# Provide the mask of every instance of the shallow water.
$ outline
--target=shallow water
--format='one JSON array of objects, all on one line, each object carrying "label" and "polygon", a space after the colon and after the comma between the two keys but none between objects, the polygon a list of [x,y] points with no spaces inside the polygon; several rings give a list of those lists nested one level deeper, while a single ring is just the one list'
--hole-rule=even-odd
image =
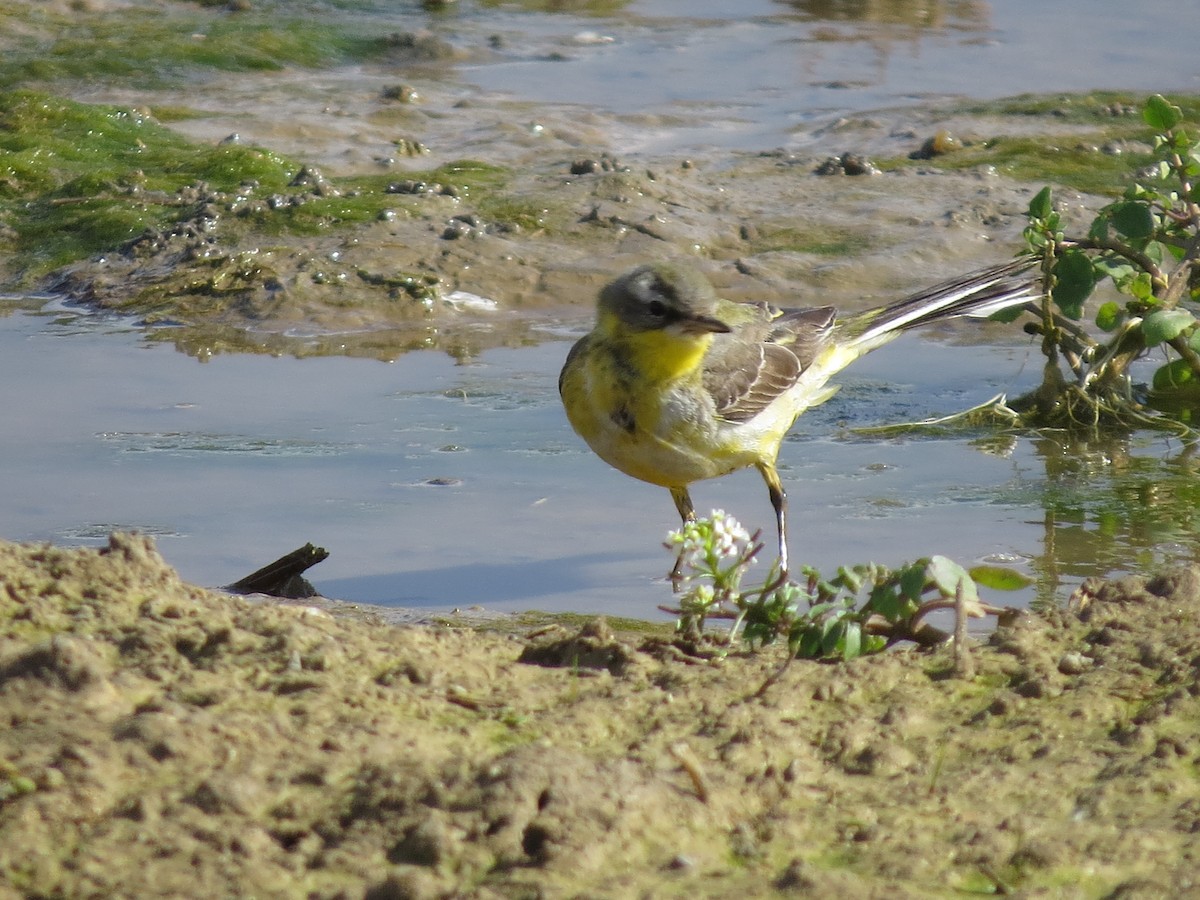
[{"label": "shallow water", "polygon": [[619,17],[588,20],[564,16],[529,25],[531,17],[507,19],[501,27],[518,28],[526,52],[512,51],[495,61],[462,67],[462,78],[490,91],[540,103],[575,104],[623,115],[664,115],[666,122],[641,123],[622,136],[622,148],[675,152],[697,146],[760,148],[801,141],[813,123],[849,112],[957,96],[990,99],[1017,94],[1113,88],[1144,91],[1196,90],[1200,74],[1191,37],[1181,33],[1179,3],[1157,0],[1138,4],[1136,14],[1124,0],[960,2],[834,3],[815,0],[680,3],[675,0],[644,0],[628,4]]},{"label": "shallow water", "polygon": [[[309,575],[326,595],[363,602],[445,609],[484,601],[490,608],[601,611],[643,617],[671,596],[661,578],[672,562],[659,544],[675,520],[669,496],[606,468],[569,432],[553,386],[567,343],[591,314],[581,309],[567,324],[546,321],[543,345],[493,351],[461,365],[441,353],[408,353],[391,364],[337,357],[215,356],[202,363],[147,340],[134,325],[53,306],[47,315],[15,313],[1,319],[0,480],[3,537],[94,544],[115,527],[148,530],[185,577],[210,586],[229,582],[309,540],[333,553]],[[396,137],[416,133],[433,151],[414,166],[465,155],[502,161],[551,147],[610,148],[624,156],[813,145],[840,115],[946,99],[1113,88],[1140,91],[1200,88],[1193,28],[1180,27],[1181,4],[1150,0],[1133,13],[1119,0],[849,4],[756,0],[738,5],[640,0],[611,15],[550,14],[462,2],[442,16],[384,4],[341,4],[338,10],[377,32],[428,28],[463,52],[452,59],[424,64],[206,76],[180,89],[91,80],[72,95],[139,105],[184,105],[198,114],[175,127],[210,140],[229,134],[344,171],[374,167]],[[1007,332],[989,332],[992,343],[968,348],[911,335],[854,365],[839,396],[802,419],[780,457],[793,508],[792,554],[825,570],[869,559],[890,564],[941,551],[963,562],[1004,561],[1037,577],[1035,586],[1000,603],[1058,595],[1083,578],[1198,556],[1196,466],[1189,450],[1154,434],[1089,448],[1032,437],[859,438],[846,429],[951,413],[1035,382],[1041,358]],[[727,508],[750,526],[771,529],[770,509],[757,474],[741,473],[694,489],[698,509]],[[381,109],[380,89],[401,81],[414,83],[424,98],[410,110]]]},{"label": "shallow water", "polygon": [[[659,544],[676,520],[667,492],[630,480],[601,464],[568,429],[553,384],[568,344],[558,339],[523,350],[494,350],[464,365],[436,352],[406,354],[391,364],[358,359],[218,355],[203,363],[144,340],[130,325],[58,309],[50,314],[15,313],[0,320],[0,358],[14,388],[0,394],[0,484],[4,484],[5,538],[97,545],[116,527],[155,534],[163,554],[187,579],[213,586],[230,582],[309,540],[332,552],[309,576],[327,596],[361,602],[440,610],[479,603],[496,610],[548,609],[648,617],[671,596],[662,578],[672,561]],[[1030,347],[959,346],[908,336],[857,363],[833,400],[802,418],[780,456],[793,507],[792,555],[823,569],[869,560],[892,564],[937,551],[969,564],[1000,560],[1040,579],[1035,588],[994,599],[1021,604],[1082,579],[1173,558],[1197,558],[1198,501],[1181,492],[1195,482],[1196,462],[1165,438],[1084,451],[1026,437],[864,438],[846,429],[957,411],[994,394],[1027,387],[1038,369]],[[745,472],[694,488],[698,509],[726,508],[752,527],[771,527],[770,507],[757,474]]]},{"label": "shallow water", "polygon": [[[1194,51],[1194,12],[1172,0],[1143,0],[1134,13],[1126,0],[1002,0],[902,0],[886,3],[835,3],[817,0],[682,3],[677,0],[637,0],[626,4],[577,4],[580,12],[524,10],[517,4],[454,3],[444,12],[426,13],[417,4],[339,3],[320,12],[325,21],[374,35],[401,32],[433,35],[455,51],[443,58],[256,73],[207,73],[177,89],[93,78],[72,91],[82,99],[186,108],[191,112],[174,126],[197,138],[218,139],[231,135],[343,171],[378,168],[379,160],[394,157],[396,137],[419,138],[429,152],[419,165],[472,156],[505,163],[527,153],[608,149],[625,159],[642,155],[818,147],[825,130],[845,116],[948,99],[988,100],[1024,93],[1048,94],[1109,89],[1143,93],[1200,90],[1200,64]],[[410,107],[379,103],[380,91],[401,82],[415,86],[421,99]],[[590,6],[616,12],[587,14]]]}]

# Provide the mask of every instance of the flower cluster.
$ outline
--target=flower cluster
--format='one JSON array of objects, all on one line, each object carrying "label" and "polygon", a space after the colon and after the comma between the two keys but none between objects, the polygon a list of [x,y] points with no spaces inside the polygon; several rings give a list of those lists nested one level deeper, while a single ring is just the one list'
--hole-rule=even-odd
[{"label": "flower cluster", "polygon": [[666,547],[677,552],[677,562],[671,577],[680,598],[681,630],[702,627],[705,617],[721,611],[722,607],[736,607],[741,596],[741,580],[759,549],[756,541],[736,519],[721,510],[714,510],[709,518],[686,522],[681,529],[668,534]]},{"label": "flower cluster", "polygon": [[[683,578],[689,578],[695,575],[710,576],[720,569],[722,560],[745,557],[752,538],[738,520],[721,510],[714,510],[708,519],[692,520],[685,523],[680,530],[668,533],[666,545],[669,549],[679,547],[679,571],[687,570],[691,573]],[[753,560],[745,559],[746,566]]]}]

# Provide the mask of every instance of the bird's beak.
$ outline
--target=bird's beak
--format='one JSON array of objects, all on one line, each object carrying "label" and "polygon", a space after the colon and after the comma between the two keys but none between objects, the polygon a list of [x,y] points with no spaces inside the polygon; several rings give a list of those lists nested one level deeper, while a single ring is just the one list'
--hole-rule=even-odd
[{"label": "bird's beak", "polygon": [[677,325],[682,332],[689,334],[722,333],[728,333],[732,331],[731,327],[722,321],[714,317],[702,315],[691,315],[677,321]]}]

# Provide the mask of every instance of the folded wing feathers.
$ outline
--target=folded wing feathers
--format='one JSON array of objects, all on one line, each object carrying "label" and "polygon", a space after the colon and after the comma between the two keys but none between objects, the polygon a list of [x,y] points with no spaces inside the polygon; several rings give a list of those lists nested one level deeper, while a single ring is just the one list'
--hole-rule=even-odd
[{"label": "folded wing feathers", "polygon": [[729,421],[744,422],[754,417],[794,384],[803,370],[800,361],[792,351],[777,343],[763,343],[758,345],[760,356],[758,365],[749,367],[743,370],[740,377],[727,377],[719,384],[713,384],[708,387],[716,402],[718,415]]},{"label": "folded wing feathers", "polygon": [[[713,398],[717,413],[726,421],[743,422],[751,419],[788,390],[828,344],[835,330],[836,312],[832,307],[780,310],[764,307],[770,313],[758,335],[750,327],[738,335],[721,335],[715,340],[703,373],[704,386]],[[1039,278],[1031,272],[1036,262],[1030,258],[1022,258],[934,286],[889,306],[853,316],[837,328],[856,357],[901,331],[957,316],[984,316],[1040,297]]]}]

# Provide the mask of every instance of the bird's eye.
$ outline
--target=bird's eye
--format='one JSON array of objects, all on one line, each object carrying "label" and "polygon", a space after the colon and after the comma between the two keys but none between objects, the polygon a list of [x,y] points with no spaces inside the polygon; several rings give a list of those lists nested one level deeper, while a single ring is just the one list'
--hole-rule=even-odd
[{"label": "bird's eye", "polygon": [[658,318],[665,316],[666,312],[666,306],[661,300],[652,300],[647,304],[647,309],[651,316]]}]

